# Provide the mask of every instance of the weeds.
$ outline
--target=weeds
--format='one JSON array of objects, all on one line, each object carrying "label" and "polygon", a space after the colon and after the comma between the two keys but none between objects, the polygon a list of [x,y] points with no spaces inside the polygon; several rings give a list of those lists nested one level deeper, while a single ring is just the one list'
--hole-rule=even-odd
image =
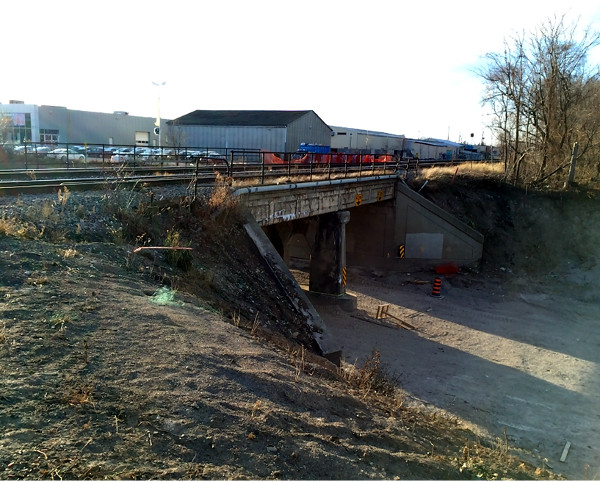
[{"label": "weeds", "polygon": [[361,366],[357,368],[355,363],[350,370],[341,370],[342,377],[353,386],[363,392],[365,397],[371,392],[392,398],[396,396],[398,387],[398,380],[393,376],[382,366],[379,351],[376,350]]},{"label": "weeds", "polygon": [[72,248],[68,248],[61,251],[61,253],[62,257],[65,259],[73,258],[78,254],[76,249]]},{"label": "weeds", "polygon": [[7,342],[7,336],[6,323],[4,322],[2,327],[0,329],[0,344],[3,344]]},{"label": "weeds", "polygon": [[228,178],[224,178],[217,172],[215,176],[215,185],[208,200],[208,207],[215,212],[213,214],[213,219],[218,217],[223,213],[227,214],[234,211],[238,205],[238,198],[234,197],[231,188],[231,182]]},{"label": "weeds", "polygon": [[[305,371],[306,359],[306,351],[305,347],[301,344],[299,351],[299,356],[300,357],[296,356],[294,361],[295,367],[295,382],[298,382],[301,373]],[[298,355],[298,351],[296,351],[296,355]]]},{"label": "weeds", "polygon": [[257,312],[254,319],[251,330],[250,332],[252,336],[256,335],[258,331],[259,325],[259,313]]},{"label": "weeds", "polygon": [[[192,256],[189,250],[167,250],[165,254],[166,259],[172,266],[180,268],[185,271],[189,269],[192,263]],[[181,233],[177,230],[173,229],[171,230],[167,230],[167,234],[164,243],[168,247],[189,247],[192,242],[183,242],[181,239]]]},{"label": "weeds", "polygon": [[41,286],[49,281],[48,277],[40,274],[35,273],[37,274],[31,276],[26,279],[26,283],[29,285],[37,286]]},{"label": "weeds", "polygon": [[57,327],[60,333],[64,333],[66,325],[76,320],[71,314],[67,313],[60,312],[56,313],[51,317],[50,322],[56,330]]},{"label": "weeds", "polygon": [[4,213],[0,219],[0,235],[7,236],[14,236],[20,230],[20,226],[15,218],[7,218]]},{"label": "weeds", "polygon": [[0,219],[0,236],[11,237],[26,239],[38,239],[43,233],[43,229],[40,231],[32,224],[20,221],[15,217],[7,218],[4,213]]},{"label": "weeds", "polygon": [[486,177],[501,180],[504,175],[504,167],[502,163],[463,163],[456,166],[440,166],[424,168],[420,169],[415,179],[417,180],[435,180],[452,178],[455,174],[472,176],[482,178]]},{"label": "weeds", "polygon": [[261,400],[257,400],[253,405],[251,409],[251,417],[254,418],[256,414],[260,409],[262,404]]},{"label": "weeds", "polygon": [[66,205],[71,193],[70,193],[69,189],[65,186],[64,185],[64,190],[59,188],[58,193],[58,201],[61,208],[61,212],[64,212]]},{"label": "weeds", "polygon": [[55,213],[54,206],[50,201],[46,200],[43,205],[41,209],[40,215],[42,219],[47,220],[51,219]]},{"label": "weeds", "polygon": [[70,389],[68,393],[64,394],[62,398],[63,403],[74,406],[76,405],[89,404],[93,404],[93,388],[88,386],[83,387]]}]

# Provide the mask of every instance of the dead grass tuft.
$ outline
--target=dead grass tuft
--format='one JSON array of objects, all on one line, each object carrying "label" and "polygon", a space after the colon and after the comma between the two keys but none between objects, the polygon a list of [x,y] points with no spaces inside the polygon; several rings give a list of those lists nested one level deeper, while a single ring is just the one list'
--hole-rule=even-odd
[{"label": "dead grass tuft", "polygon": [[33,274],[25,280],[28,285],[39,286],[46,284],[49,280],[47,276],[45,276],[40,273],[35,273]]},{"label": "dead grass tuft", "polygon": [[93,388],[88,386],[84,386],[77,388],[72,388],[67,391],[67,393],[63,394],[62,399],[63,403],[70,405],[93,404]]},{"label": "dead grass tuft", "polygon": [[365,397],[371,393],[381,395],[392,398],[396,398],[399,385],[397,377],[389,373],[385,366],[382,365],[379,351],[376,350],[359,368],[354,364],[348,369],[341,369],[341,375],[346,381],[363,393]]},{"label": "dead grass tuft", "polygon": [[32,224],[21,221],[15,217],[8,218],[4,213],[0,219],[0,236],[20,238],[23,239],[38,239],[43,233],[43,229],[40,231]]},{"label": "dead grass tuft", "polygon": [[15,236],[18,231],[19,231],[20,227],[16,219],[17,218],[7,218],[4,213],[0,219],[0,235],[5,236]]},{"label": "dead grass tuft", "polygon": [[64,259],[74,258],[78,253],[76,249],[72,248],[66,248],[68,249],[61,250],[61,254]]},{"label": "dead grass tuft", "polygon": [[219,212],[228,211],[234,209],[238,204],[238,199],[232,195],[231,184],[231,179],[222,177],[220,173],[217,172],[215,178],[215,184],[208,200],[208,207]]}]

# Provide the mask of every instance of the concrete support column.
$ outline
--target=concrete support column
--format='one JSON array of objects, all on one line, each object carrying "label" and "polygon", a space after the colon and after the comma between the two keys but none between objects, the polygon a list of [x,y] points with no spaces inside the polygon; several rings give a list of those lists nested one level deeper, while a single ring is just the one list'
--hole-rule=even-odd
[{"label": "concrete support column", "polygon": [[333,295],[344,295],[346,284],[346,245],[345,226],[350,220],[350,211],[337,211],[339,212],[320,215],[315,241],[312,251],[310,267],[309,291]]}]

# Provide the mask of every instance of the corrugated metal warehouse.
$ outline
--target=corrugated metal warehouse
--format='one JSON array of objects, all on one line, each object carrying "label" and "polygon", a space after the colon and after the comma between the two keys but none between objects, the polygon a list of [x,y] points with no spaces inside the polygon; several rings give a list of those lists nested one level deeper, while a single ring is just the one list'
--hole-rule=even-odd
[{"label": "corrugated metal warehouse", "polygon": [[332,150],[347,151],[355,151],[359,153],[372,154],[386,153],[399,155],[402,150],[406,148],[406,143],[407,139],[402,135],[398,135],[375,131],[371,131],[362,129],[332,126],[333,134],[332,133],[331,146]]},{"label": "corrugated metal warehouse", "polygon": [[197,110],[166,123],[165,138],[168,143],[184,147],[203,147],[219,149],[261,149],[273,152],[296,152],[302,143],[316,144],[330,146],[332,129],[312,110],[299,111],[235,110]]},{"label": "corrugated metal warehouse", "polygon": [[427,159],[432,160],[444,160],[459,159],[460,152],[462,145],[448,141],[433,139],[410,139],[407,145],[408,154],[412,157],[423,160]]}]

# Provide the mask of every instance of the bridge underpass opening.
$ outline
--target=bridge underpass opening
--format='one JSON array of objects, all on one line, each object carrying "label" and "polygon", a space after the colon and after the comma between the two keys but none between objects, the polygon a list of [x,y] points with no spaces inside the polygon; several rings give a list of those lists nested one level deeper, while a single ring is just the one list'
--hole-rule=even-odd
[{"label": "bridge underpass opening", "polygon": [[350,213],[346,211],[338,211],[300,220],[284,222],[273,225],[262,227],[271,242],[289,268],[309,273],[309,290],[312,292],[336,296],[345,295],[346,277],[346,245],[345,228],[350,219]]}]

